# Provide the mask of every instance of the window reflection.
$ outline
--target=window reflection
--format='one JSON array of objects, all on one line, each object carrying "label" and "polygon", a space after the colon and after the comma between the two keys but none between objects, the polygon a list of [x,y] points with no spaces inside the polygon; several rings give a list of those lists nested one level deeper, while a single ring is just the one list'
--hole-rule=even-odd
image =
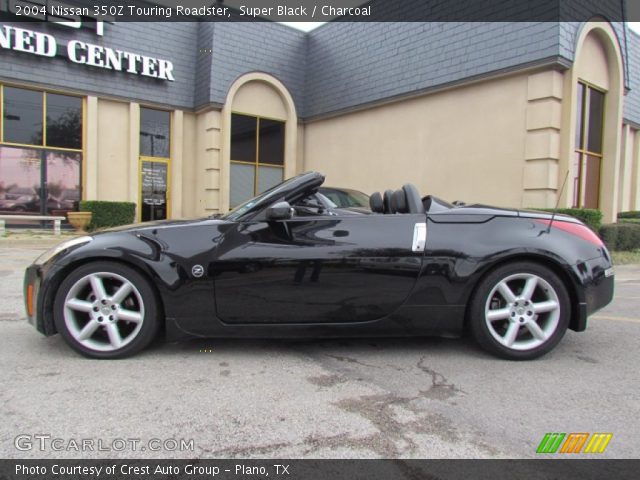
[{"label": "window reflection", "polygon": [[42,145],[43,137],[43,93],[35,91],[11,87],[4,87],[3,92],[3,117],[4,141],[13,143],[37,145]]},{"label": "window reflection", "polygon": [[141,217],[142,221],[149,221],[167,218],[167,192],[168,166],[165,162],[151,161],[142,161],[142,175],[141,179],[142,187],[142,196]]},{"label": "window reflection", "polygon": [[170,154],[170,113],[166,111],[162,111],[148,108],[140,108],[140,155],[144,156],[169,158]]},{"label": "window reflection", "polygon": [[597,90],[590,88],[589,92],[588,135],[587,150],[594,153],[602,153],[603,120],[604,108],[604,94]]},{"label": "window reflection", "polygon": [[80,174],[81,156],[79,153],[65,152],[49,152],[47,155],[47,183],[46,187],[47,193],[47,209],[51,215],[64,215],[69,211],[77,211],[80,198]]},{"label": "window reflection", "polygon": [[63,95],[53,94],[47,94],[46,136],[46,142],[48,146],[64,148],[78,149],[82,149],[82,101],[80,98]]},{"label": "window reflection", "polygon": [[284,165],[284,139],[285,133],[284,126],[284,122],[264,119],[260,119],[260,127],[259,162],[277,165]]},{"label": "window reflection", "polygon": [[[80,197],[80,180],[81,154],[73,152],[57,152],[47,151],[31,148],[20,148],[1,146],[0,151],[0,212],[7,214],[46,214],[63,216],[69,211],[77,210]],[[43,175],[46,181],[42,183]],[[47,159],[43,165],[43,158]]]},{"label": "window reflection", "polygon": [[40,198],[41,174],[40,153],[35,149],[29,149],[0,146],[0,213],[5,214],[11,214],[40,213]]},{"label": "window reflection", "polygon": [[231,142],[231,159],[236,161],[255,162],[257,149],[256,143],[257,135],[257,124],[256,117],[246,116],[248,115],[232,114]]}]

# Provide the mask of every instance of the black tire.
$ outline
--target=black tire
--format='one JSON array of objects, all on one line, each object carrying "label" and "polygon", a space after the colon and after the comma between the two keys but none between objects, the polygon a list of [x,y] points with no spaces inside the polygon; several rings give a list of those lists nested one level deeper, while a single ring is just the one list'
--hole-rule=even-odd
[{"label": "black tire", "polygon": [[[98,359],[115,359],[127,357],[139,352],[149,345],[156,336],[160,325],[158,299],[146,278],[133,269],[117,262],[99,261],[84,265],[72,271],[59,286],[54,301],[54,322],[57,330],[73,349],[85,356]],[[95,298],[93,286],[89,281],[91,275],[99,278],[109,301],[116,298],[115,293],[119,287],[124,285],[123,279],[134,287],[125,298],[123,296],[122,305],[114,303],[103,306],[98,304],[99,300]],[[109,312],[100,317],[100,325],[96,324],[97,320],[93,315],[102,315],[101,310],[96,313],[66,308],[67,295],[74,299],[100,306],[100,309],[112,308],[114,312]],[[94,321],[95,331],[84,343],[76,338],[79,329]],[[106,323],[113,323],[124,346],[116,347],[119,342],[112,342],[109,330],[112,326]],[[117,318],[119,314],[126,315],[134,314],[143,320],[132,321]],[[114,313],[113,321],[107,321],[109,313]]]},{"label": "black tire", "polygon": [[[550,351],[560,342],[568,327],[571,315],[571,305],[567,289],[562,281],[553,271],[537,263],[523,261],[506,264],[490,272],[481,280],[472,297],[469,313],[469,327],[476,342],[487,351],[499,357],[512,360],[531,360],[542,356]],[[525,289],[526,282],[533,277],[538,277],[531,285],[536,285],[533,295],[525,306],[527,293]],[[507,302],[499,287],[505,281],[515,298],[514,302]],[[535,308],[544,309],[542,302],[552,305],[556,302],[559,308],[548,312],[536,313]],[[510,326],[516,331],[512,347],[507,346]],[[498,320],[488,321],[489,313],[495,313]],[[532,329],[543,334],[536,337]],[[501,312],[506,312],[507,317],[503,320]]]}]

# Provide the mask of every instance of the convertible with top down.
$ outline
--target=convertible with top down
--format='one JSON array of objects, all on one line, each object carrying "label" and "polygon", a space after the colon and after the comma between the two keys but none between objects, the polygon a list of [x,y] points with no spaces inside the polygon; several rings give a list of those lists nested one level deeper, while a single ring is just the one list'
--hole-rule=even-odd
[{"label": "convertible with top down", "polygon": [[579,333],[587,328],[587,317],[612,301],[614,277],[610,255],[600,238],[581,222],[569,216],[476,205],[453,205],[433,196],[421,196],[413,185],[370,195],[370,208],[339,208],[319,191],[325,177],[313,171],[291,178],[242,204],[224,216],[194,220],[160,221],[120,227],[69,240],[42,255],[26,271],[24,290],[28,321],[45,336],[60,333],[72,348],[91,358],[119,358],[139,352],[161,332],[170,340],[204,337],[341,337],[406,336],[471,333],[483,348],[506,359],[532,359],[547,353],[559,343],[568,328]]}]

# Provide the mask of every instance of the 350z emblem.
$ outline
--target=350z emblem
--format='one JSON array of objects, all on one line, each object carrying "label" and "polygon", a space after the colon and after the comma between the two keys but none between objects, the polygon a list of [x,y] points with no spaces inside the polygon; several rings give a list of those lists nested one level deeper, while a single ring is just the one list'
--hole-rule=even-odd
[{"label": "350z emblem", "polygon": [[204,269],[202,265],[197,264],[192,267],[192,275],[197,278],[198,278],[202,277],[204,273]]}]

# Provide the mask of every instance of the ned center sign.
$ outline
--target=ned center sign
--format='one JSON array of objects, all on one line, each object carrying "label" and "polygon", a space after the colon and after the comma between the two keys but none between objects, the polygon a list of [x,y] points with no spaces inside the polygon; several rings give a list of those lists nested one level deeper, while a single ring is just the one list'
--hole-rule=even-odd
[{"label": "ned center sign", "polygon": [[[162,59],[126,51],[115,49],[78,40],[71,40],[67,44],[63,54],[67,60],[77,64],[83,65],[165,80],[174,81],[172,62]],[[54,57],[58,56],[59,46],[57,40],[53,35],[8,25],[0,25],[0,49],[11,50],[44,57]]]}]

